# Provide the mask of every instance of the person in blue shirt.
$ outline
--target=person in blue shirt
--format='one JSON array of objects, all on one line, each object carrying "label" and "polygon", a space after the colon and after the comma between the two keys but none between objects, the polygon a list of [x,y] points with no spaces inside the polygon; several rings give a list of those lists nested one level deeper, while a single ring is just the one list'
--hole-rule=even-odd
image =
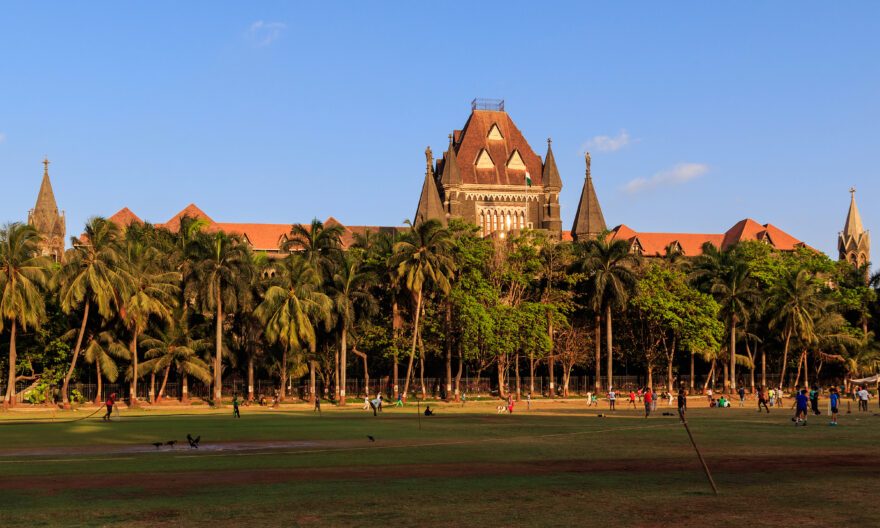
[{"label": "person in blue shirt", "polygon": [[837,423],[839,398],[838,391],[836,387],[832,387],[829,392],[831,392],[829,397],[831,406],[832,421],[828,425],[834,426],[838,425]]},{"label": "person in blue shirt", "polygon": [[819,387],[813,387],[809,394],[809,398],[812,412],[817,416],[821,415],[818,405],[819,397]]},{"label": "person in blue shirt", "polygon": [[807,389],[803,389],[796,395],[796,415],[793,419],[796,426],[802,422],[805,427],[807,424],[807,413],[809,398],[807,394]]}]

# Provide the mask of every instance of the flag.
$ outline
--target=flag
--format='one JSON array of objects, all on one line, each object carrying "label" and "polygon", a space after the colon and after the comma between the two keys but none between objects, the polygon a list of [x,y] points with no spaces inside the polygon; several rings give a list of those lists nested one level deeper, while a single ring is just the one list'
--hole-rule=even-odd
[{"label": "flag", "polygon": [[532,183],[531,181],[530,174],[527,170],[525,173],[525,176],[526,184],[529,186],[527,187],[531,187]]}]

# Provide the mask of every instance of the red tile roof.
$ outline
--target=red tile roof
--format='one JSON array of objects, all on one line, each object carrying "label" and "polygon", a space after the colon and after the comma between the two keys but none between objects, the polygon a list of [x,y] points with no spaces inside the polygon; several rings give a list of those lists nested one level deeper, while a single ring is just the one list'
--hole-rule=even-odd
[{"label": "red tile roof", "polygon": [[667,246],[672,243],[678,243],[686,256],[696,256],[702,254],[703,243],[710,242],[721,250],[737,243],[749,240],[766,242],[777,249],[787,251],[809,246],[771,224],[762,225],[749,218],[739,221],[724,234],[662,233],[637,232],[625,225],[620,225],[613,229],[610,234],[612,240],[625,240],[630,243],[638,242],[644,256],[660,256],[665,255]]},{"label": "red tile roof", "polygon": [[[542,176],[543,163],[540,157],[535,153],[506,112],[498,111],[474,110],[460,134],[457,130],[454,138],[456,157],[464,184],[484,184],[525,185],[525,171],[507,168],[507,163],[514,150],[518,150],[523,161],[529,171],[533,186],[539,187],[543,185]],[[486,149],[495,167],[478,169],[475,163],[480,152]],[[498,127],[504,139],[488,139],[489,132],[494,123]]]},{"label": "red tile roof", "polygon": [[136,215],[128,208],[125,207],[107,219],[117,224],[120,228],[125,229],[132,223],[143,224],[143,220]]},{"label": "red tile roof", "polygon": [[156,224],[157,227],[165,227],[172,231],[176,231],[180,226],[180,222],[183,217],[186,216],[197,219],[203,219],[212,224],[215,222],[212,219],[194,204],[190,204],[167,222],[164,224]]}]

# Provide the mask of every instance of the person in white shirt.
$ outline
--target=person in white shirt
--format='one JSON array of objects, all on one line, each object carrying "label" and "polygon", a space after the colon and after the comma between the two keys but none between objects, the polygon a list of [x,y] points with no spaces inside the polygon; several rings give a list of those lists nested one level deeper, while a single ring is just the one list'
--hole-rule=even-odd
[{"label": "person in white shirt", "polygon": [[859,410],[867,412],[868,408],[868,400],[870,396],[867,390],[862,386],[857,393],[859,400]]},{"label": "person in white shirt", "polygon": [[613,390],[609,390],[608,394],[609,402],[609,407],[610,411],[615,409],[615,405],[616,395],[615,391],[612,389]]}]

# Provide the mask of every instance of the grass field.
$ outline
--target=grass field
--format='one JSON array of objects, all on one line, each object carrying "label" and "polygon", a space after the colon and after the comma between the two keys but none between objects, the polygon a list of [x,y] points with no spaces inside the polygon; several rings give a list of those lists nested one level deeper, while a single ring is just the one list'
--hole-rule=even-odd
[{"label": "grass field", "polygon": [[[0,526],[542,526],[815,526],[833,524],[877,525],[880,490],[880,417],[870,413],[841,414],[840,427],[829,427],[827,416],[811,418],[809,427],[793,427],[788,409],[759,414],[752,407],[723,409],[691,408],[690,426],[721,492],[714,496],[679,419],[661,416],[665,404],[647,421],[638,410],[620,410],[605,418],[595,416],[607,410],[586,409],[582,400],[533,402],[531,412],[521,403],[512,416],[495,414],[495,402],[469,402],[467,407],[437,404],[437,416],[418,419],[415,407],[387,408],[377,419],[357,405],[341,410],[327,406],[320,417],[301,404],[279,410],[243,407],[241,420],[232,419],[230,410],[200,410],[187,407],[122,412],[119,421],[103,424],[98,418],[62,423],[91,411],[57,412],[52,424],[50,412],[0,412]],[[186,433],[201,437],[201,449],[189,449]],[[151,443],[170,440],[178,444],[157,450]]]}]

